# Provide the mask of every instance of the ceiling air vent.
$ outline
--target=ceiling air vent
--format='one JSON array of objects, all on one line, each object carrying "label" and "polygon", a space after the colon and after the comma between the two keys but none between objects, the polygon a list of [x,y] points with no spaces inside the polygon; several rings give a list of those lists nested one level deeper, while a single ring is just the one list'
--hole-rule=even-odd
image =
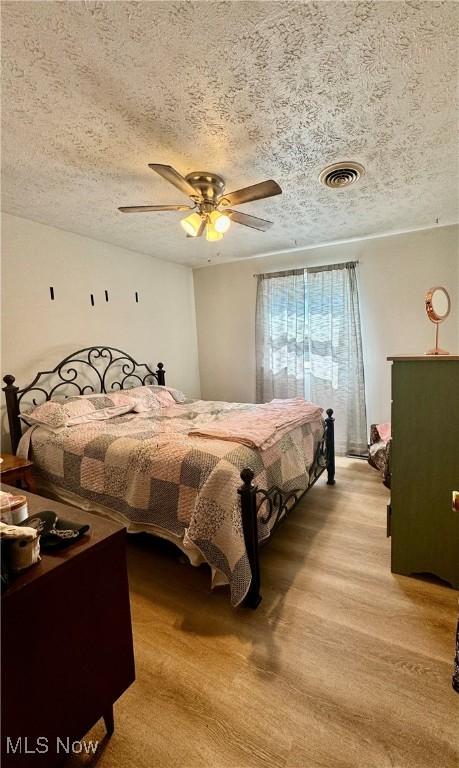
[{"label": "ceiling air vent", "polygon": [[365,172],[364,166],[357,162],[341,162],[330,165],[323,169],[319,176],[319,181],[327,187],[335,189],[347,187],[356,182]]}]

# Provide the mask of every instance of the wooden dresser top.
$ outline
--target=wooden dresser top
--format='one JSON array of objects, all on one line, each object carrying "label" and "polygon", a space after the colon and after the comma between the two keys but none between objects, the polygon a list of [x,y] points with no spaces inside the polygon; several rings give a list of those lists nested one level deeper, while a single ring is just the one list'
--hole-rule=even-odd
[{"label": "wooden dresser top", "polygon": [[75,558],[86,556],[97,548],[103,546],[115,536],[126,536],[126,530],[124,526],[65,504],[12,487],[2,483],[2,490],[15,494],[20,494],[27,497],[28,516],[44,510],[54,511],[61,518],[81,525],[86,524],[90,525],[90,530],[74,543],[53,553],[41,553],[41,561],[20,574],[12,575],[10,584],[1,599],[6,599],[25,586],[41,578],[49,576],[59,568],[69,566]]},{"label": "wooden dresser top", "polygon": [[450,354],[448,355],[418,355],[398,355],[386,357],[388,361],[454,361],[459,361],[459,355]]}]

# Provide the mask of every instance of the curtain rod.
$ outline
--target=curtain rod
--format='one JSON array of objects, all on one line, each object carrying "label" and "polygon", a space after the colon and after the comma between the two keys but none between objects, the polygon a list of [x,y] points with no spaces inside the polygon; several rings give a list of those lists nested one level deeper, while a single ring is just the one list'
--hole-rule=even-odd
[{"label": "curtain rod", "polygon": [[327,268],[337,267],[342,265],[351,264],[360,264],[360,260],[350,260],[346,262],[342,262],[335,264],[330,264],[318,265],[315,267],[299,267],[281,271],[275,270],[271,272],[261,273],[253,273],[253,278],[258,277],[261,275],[273,275],[277,274],[280,275],[299,270],[305,270],[312,269],[317,270],[322,267]]}]

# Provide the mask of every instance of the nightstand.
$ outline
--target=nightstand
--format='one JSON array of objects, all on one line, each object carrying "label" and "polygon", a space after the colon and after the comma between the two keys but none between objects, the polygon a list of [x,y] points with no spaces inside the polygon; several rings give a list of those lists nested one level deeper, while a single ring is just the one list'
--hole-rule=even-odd
[{"label": "nightstand", "polygon": [[7,453],[1,453],[2,462],[0,464],[0,474],[1,482],[6,483],[35,492],[36,489],[32,471],[33,462]]},{"label": "nightstand", "polygon": [[[109,734],[113,732],[113,704],[134,680],[135,675],[126,558],[126,529],[121,525],[58,502],[25,492],[30,515],[45,510],[55,511],[59,517],[77,523],[90,525],[90,531],[67,548],[42,554],[40,562],[12,578],[1,598],[2,618],[2,765],[6,768],[56,768],[65,756],[59,744],[81,740],[99,718],[103,717]],[[8,736],[12,745],[19,745],[15,752],[8,748]]]}]

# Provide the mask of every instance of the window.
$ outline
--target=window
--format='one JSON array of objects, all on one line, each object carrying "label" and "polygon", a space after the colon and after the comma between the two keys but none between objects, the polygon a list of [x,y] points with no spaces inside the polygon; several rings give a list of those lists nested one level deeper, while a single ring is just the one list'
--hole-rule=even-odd
[{"label": "window", "polygon": [[335,411],[336,448],[339,454],[363,455],[367,449],[364,377],[356,266],[355,261],[342,264],[262,275],[258,276],[256,336],[257,372],[257,401],[265,402],[275,397],[288,398],[301,395],[325,408],[332,407]]}]

